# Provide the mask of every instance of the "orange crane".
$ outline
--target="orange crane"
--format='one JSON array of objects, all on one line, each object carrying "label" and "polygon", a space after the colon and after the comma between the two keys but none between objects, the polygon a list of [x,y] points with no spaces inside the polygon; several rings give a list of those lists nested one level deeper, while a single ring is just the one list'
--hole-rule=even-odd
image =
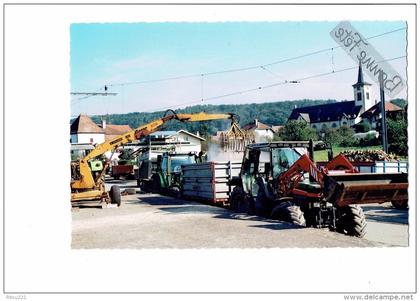
[{"label": "orange crane", "polygon": [[171,120],[177,120],[183,122],[194,122],[216,120],[222,120],[226,119],[231,120],[233,124],[237,122],[237,118],[235,114],[230,113],[222,114],[211,114],[203,112],[194,114],[178,114],[172,110],[168,110],[163,117],[141,126],[117,137],[111,140],[98,145],[85,157],[80,159],[78,163],[72,166],[71,197],[71,202],[98,200],[114,203],[119,206],[121,202],[121,196],[119,186],[114,185],[108,193],[105,189],[104,178],[105,171],[109,162],[105,165],[102,171],[95,178],[89,165],[89,161],[109,151],[114,151],[119,147],[125,144],[142,138],[156,131],[164,124]]}]

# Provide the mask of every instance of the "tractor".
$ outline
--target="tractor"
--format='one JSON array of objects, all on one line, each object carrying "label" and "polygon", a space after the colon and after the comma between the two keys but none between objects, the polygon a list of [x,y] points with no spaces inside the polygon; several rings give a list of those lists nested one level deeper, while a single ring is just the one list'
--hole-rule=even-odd
[{"label": "tractor", "polygon": [[182,173],[181,165],[197,163],[199,160],[198,155],[192,152],[188,153],[178,153],[166,152],[161,155],[158,155],[157,160],[156,170],[151,179],[151,192],[169,195],[177,197],[181,197],[181,193]]},{"label": "tractor", "polygon": [[239,177],[234,178],[230,184],[234,187],[229,199],[229,207],[236,212],[262,216],[292,223],[299,226],[316,227],[328,227],[332,230],[352,236],[363,237],[366,233],[366,219],[360,204],[392,202],[392,201],[407,202],[408,198],[408,179],[407,174],[400,173],[390,174],[362,174],[341,154],[330,161],[325,168],[320,169],[313,163],[313,155],[316,148],[322,147],[322,143],[310,141],[282,141],[278,142],[251,144],[246,147]]}]

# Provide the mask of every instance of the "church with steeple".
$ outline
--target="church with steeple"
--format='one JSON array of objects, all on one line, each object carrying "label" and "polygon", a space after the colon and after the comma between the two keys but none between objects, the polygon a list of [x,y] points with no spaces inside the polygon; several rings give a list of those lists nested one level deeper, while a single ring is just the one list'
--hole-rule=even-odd
[{"label": "church with steeple", "polygon": [[310,126],[318,131],[322,131],[328,128],[338,128],[345,125],[349,126],[353,126],[361,121],[361,115],[375,105],[375,102],[372,98],[371,89],[372,85],[364,80],[364,78],[361,64],[359,64],[357,82],[352,85],[354,93],[354,101],[346,101],[320,105],[299,108],[295,108],[289,117],[289,120],[300,120],[308,123]]},{"label": "church with steeple", "polygon": [[359,63],[358,78],[357,83],[356,83],[352,86],[354,91],[354,95],[355,105],[357,106],[361,106],[363,112],[360,113],[362,113],[366,111],[374,105],[374,102],[372,101],[371,92],[371,86],[373,86],[369,83],[364,81],[364,78],[361,65]]}]

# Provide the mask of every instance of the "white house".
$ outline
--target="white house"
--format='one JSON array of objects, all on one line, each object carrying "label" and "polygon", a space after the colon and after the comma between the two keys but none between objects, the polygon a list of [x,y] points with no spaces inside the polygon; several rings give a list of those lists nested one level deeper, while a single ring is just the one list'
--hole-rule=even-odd
[{"label": "white house", "polygon": [[101,143],[105,141],[105,135],[104,130],[94,123],[91,118],[86,115],[81,114],[74,120],[70,127],[70,133],[71,137],[70,142],[73,144],[86,144],[84,143],[94,144]]},{"label": "white house", "polygon": [[199,136],[184,130],[178,131],[158,131],[151,134],[145,138],[140,142],[139,147],[145,149],[139,157],[139,161],[150,160],[155,161],[158,155],[164,152],[188,153],[192,152],[198,154],[201,152],[201,142],[206,140]]},{"label": "white house", "polygon": [[247,131],[254,132],[255,142],[265,142],[270,141],[272,140],[274,136],[274,132],[273,128],[261,122],[257,119],[255,119],[254,122],[249,123],[243,126],[242,129]]},{"label": "white house", "polygon": [[180,130],[178,131],[158,131],[151,134],[147,137],[146,142],[152,146],[150,147],[155,147],[163,146],[167,148],[169,147],[172,151],[179,153],[183,153],[194,152],[198,154],[201,150],[201,142],[205,141],[205,139],[199,136],[189,132],[185,130]]}]

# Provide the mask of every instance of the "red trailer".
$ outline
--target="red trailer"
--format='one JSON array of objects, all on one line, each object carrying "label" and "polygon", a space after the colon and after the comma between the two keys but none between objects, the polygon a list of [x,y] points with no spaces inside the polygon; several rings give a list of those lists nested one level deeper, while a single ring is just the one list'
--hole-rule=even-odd
[{"label": "red trailer", "polygon": [[134,177],[134,166],[132,165],[115,165],[111,167],[111,175],[114,179],[118,179],[121,177],[126,177],[126,178],[130,177]]}]

